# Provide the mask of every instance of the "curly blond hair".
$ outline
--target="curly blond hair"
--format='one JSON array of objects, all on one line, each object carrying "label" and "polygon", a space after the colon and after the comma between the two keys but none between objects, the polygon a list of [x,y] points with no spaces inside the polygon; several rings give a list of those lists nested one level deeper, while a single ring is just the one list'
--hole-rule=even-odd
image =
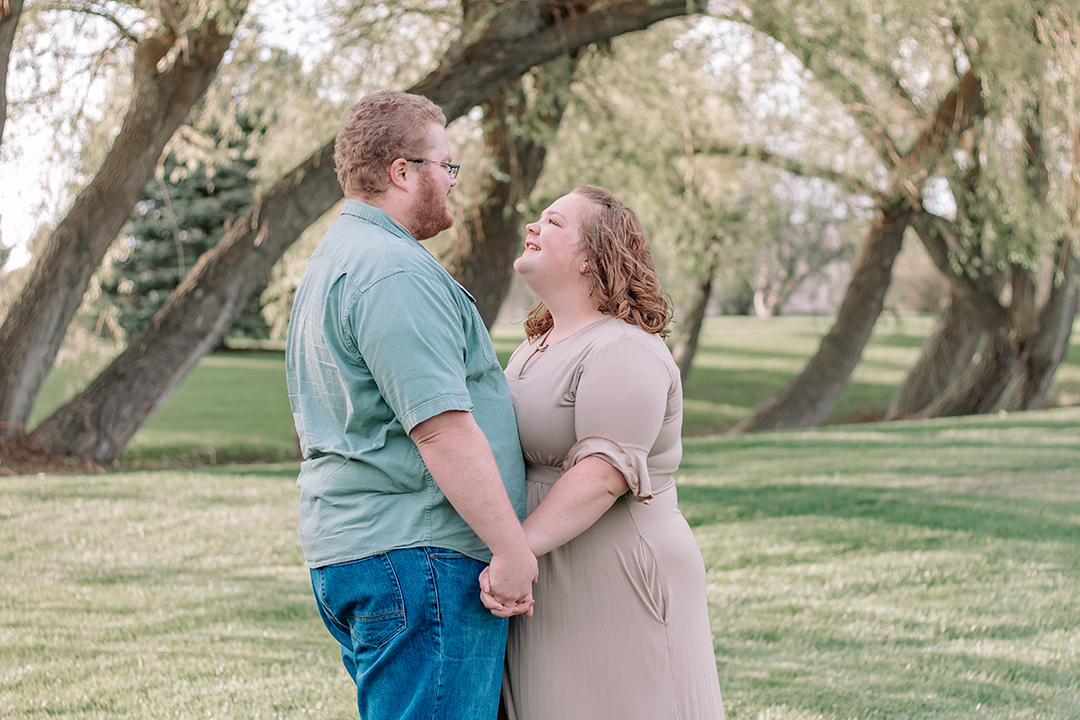
[{"label": "curly blond hair", "polygon": [[[587,254],[592,297],[598,299],[600,312],[638,326],[650,333],[666,337],[672,317],[672,304],[664,292],[654,267],[648,241],[637,214],[605,188],[583,184],[572,191],[590,201],[594,209],[584,217],[580,225],[580,241]],[[552,314],[540,300],[530,310],[525,323],[527,338],[532,339],[549,331],[553,326]]]},{"label": "curly blond hair", "polygon": [[388,185],[387,168],[399,157],[411,158],[423,153],[426,149],[428,127],[433,123],[445,126],[446,119],[441,109],[426,97],[399,92],[381,91],[366,96],[351,106],[335,141],[335,167],[339,182],[346,196],[376,197],[386,191]]}]

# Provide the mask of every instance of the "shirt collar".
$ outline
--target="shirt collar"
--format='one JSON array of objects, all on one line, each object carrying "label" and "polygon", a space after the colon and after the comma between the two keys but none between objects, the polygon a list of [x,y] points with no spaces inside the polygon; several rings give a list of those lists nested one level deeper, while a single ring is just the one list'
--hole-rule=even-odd
[{"label": "shirt collar", "polygon": [[371,223],[387,231],[404,239],[416,241],[412,234],[384,211],[355,199],[347,199],[342,210],[342,215],[349,215]]},{"label": "shirt collar", "polygon": [[[394,220],[384,211],[354,199],[347,199],[342,211],[341,215],[349,215],[371,223],[386,230],[391,233],[404,239],[419,243],[415,239],[410,232]],[[472,303],[476,303],[475,297],[460,283],[454,280],[455,284],[462,290]]]}]

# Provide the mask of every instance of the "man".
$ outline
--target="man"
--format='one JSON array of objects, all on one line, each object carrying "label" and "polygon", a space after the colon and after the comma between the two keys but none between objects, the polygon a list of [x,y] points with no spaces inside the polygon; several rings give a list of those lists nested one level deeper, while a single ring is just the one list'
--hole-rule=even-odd
[{"label": "man", "polygon": [[495,718],[508,622],[487,612],[481,601],[477,577],[489,561],[492,586],[515,612],[530,614],[537,566],[519,522],[524,514],[524,469],[508,387],[473,300],[419,243],[453,225],[446,197],[457,182],[441,110],[424,97],[380,91],[353,105],[334,144],[337,175],[347,199],[341,215],[322,238],[300,282],[291,316],[286,359],[290,401],[304,458],[297,484],[301,491],[299,532],[320,614],[340,645],[345,666],[355,680],[360,718]]}]

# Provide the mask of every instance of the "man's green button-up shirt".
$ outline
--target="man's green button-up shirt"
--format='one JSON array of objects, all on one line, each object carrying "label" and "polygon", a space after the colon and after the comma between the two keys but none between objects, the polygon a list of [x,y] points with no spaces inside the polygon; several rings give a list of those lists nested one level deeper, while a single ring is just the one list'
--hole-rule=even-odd
[{"label": "man's green button-up shirt", "polygon": [[524,467],[508,386],[487,332],[471,297],[405,229],[381,210],[350,199],[310,259],[294,300],[287,345],[287,377],[291,407],[304,459],[297,484],[300,489],[299,532],[307,566],[316,567],[349,561],[398,548],[429,546],[455,550],[482,561],[490,560],[490,551],[452,507],[431,477],[409,433],[417,424],[447,411],[470,411],[489,442],[510,499],[521,519],[525,514]]}]

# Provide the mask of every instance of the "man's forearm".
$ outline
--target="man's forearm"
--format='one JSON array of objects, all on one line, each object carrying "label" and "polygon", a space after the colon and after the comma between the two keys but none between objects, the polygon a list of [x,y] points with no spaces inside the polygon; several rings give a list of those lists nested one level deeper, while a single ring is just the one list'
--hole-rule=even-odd
[{"label": "man's forearm", "polygon": [[436,483],[460,515],[495,554],[512,554],[527,546],[520,523],[507,495],[498,467],[485,437],[470,413],[464,412],[444,413],[421,424],[414,429],[413,436],[423,459]]},{"label": "man's forearm", "polygon": [[505,490],[498,467],[485,437],[470,412],[453,412],[441,414],[418,425],[411,434],[432,477],[455,509],[493,553],[492,576],[493,588],[501,598],[522,599],[531,595],[531,586],[536,574],[536,561],[530,550],[525,534]]}]

